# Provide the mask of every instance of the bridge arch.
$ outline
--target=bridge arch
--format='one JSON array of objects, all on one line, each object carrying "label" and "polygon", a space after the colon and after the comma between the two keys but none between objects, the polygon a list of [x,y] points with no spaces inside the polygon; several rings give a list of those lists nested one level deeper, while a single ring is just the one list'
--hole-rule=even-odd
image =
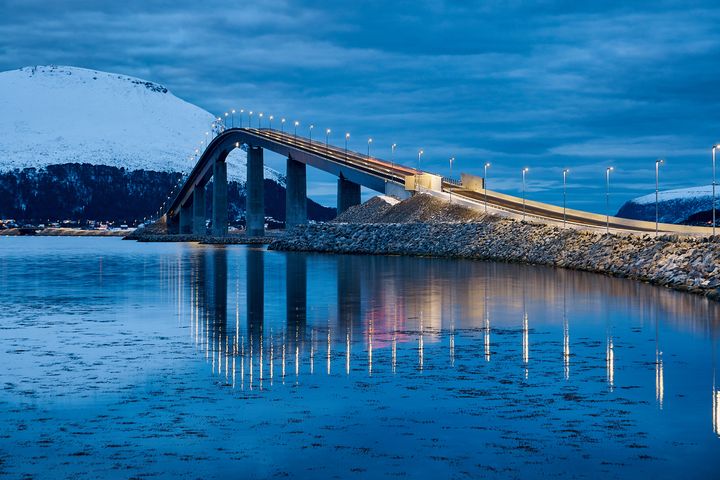
[{"label": "bridge arch", "polygon": [[245,149],[247,158],[246,203],[246,227],[248,236],[260,236],[264,234],[264,150],[268,149],[287,158],[286,181],[286,228],[307,222],[307,165],[335,175],[338,179],[338,214],[360,202],[360,187],[364,186],[381,193],[391,194],[400,198],[406,198],[410,194],[404,189],[405,176],[417,174],[416,170],[384,162],[343,149],[280,131],[268,129],[232,128],[219,133],[209,144],[186,180],[166,210],[166,219],[170,229],[182,233],[205,234],[205,190],[209,181],[213,179],[212,208],[212,235],[225,236],[228,230],[227,167],[227,157],[231,151],[237,148]]}]

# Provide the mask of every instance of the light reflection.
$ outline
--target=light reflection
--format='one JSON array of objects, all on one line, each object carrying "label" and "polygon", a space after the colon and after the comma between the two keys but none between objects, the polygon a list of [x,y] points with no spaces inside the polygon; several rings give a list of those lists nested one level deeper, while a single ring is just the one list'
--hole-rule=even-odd
[{"label": "light reflection", "polygon": [[614,351],[613,338],[610,334],[607,339],[606,350],[606,359],[607,381],[611,393],[614,389]]},{"label": "light reflection", "polygon": [[[207,249],[194,255],[188,263],[189,270],[179,277],[169,268],[166,280],[187,290],[183,297],[186,305],[179,310],[189,328],[191,343],[210,365],[212,373],[244,391],[248,375],[248,389],[263,388],[273,384],[275,375],[279,373],[284,384],[288,356],[294,356],[295,382],[299,381],[300,371],[314,373],[315,355],[326,355],[326,374],[330,376],[333,348],[345,349],[345,373],[360,372],[367,368],[368,375],[376,377],[388,372],[410,375],[414,370],[429,370],[438,362],[449,367],[463,363],[463,356],[456,356],[456,352],[472,351],[489,362],[492,357],[491,344],[490,297],[504,293],[490,282],[484,281],[484,305],[471,297],[472,287],[467,295],[436,288],[423,298],[407,297],[401,285],[383,284],[381,290],[365,289],[368,278],[361,275],[351,276],[348,284],[351,294],[337,298],[338,308],[306,320],[307,272],[302,262],[287,270],[294,271],[292,281],[286,280],[288,298],[294,298],[285,324],[268,323],[270,337],[264,336],[264,270],[263,251],[248,252],[248,277],[256,280],[247,289],[247,296],[240,295],[240,280],[233,278],[236,294],[230,296],[235,315],[235,321],[226,318],[228,309],[227,286],[227,253],[223,250]],[[510,329],[522,307],[522,360],[526,379],[529,366],[529,316],[535,312],[517,297],[513,312],[506,320]],[[569,381],[571,349],[566,289],[579,288],[564,281],[562,314],[564,379]],[[659,323],[656,322],[655,375],[655,395],[659,409],[664,410],[664,356],[659,337]],[[608,319],[606,338],[606,380],[610,392],[615,389],[613,323]],[[712,383],[712,414],[713,432],[720,437],[720,390]],[[436,301],[441,305],[448,297],[442,295],[452,295],[450,324],[443,330]],[[602,369],[602,343],[596,347],[594,369]],[[503,338],[496,335],[496,359],[503,360]],[[493,322],[497,333],[503,325],[502,316],[494,315]],[[468,327],[481,334],[474,339],[463,333]],[[574,355],[576,359],[587,350],[576,343]],[[381,307],[369,306],[368,298],[379,298]],[[424,349],[436,342],[444,354],[436,356],[437,349]],[[541,360],[542,342],[538,342],[534,356]],[[516,358],[516,333],[511,337],[514,350],[509,358]],[[541,325],[535,325],[534,335],[541,339]],[[654,299],[662,309],[664,293]],[[529,286],[527,296],[540,295]],[[352,263],[346,260],[343,268],[353,269]],[[384,292],[392,299],[382,304]],[[645,370],[646,385],[653,381]],[[477,316],[467,315],[466,311],[477,312]],[[345,271],[339,268],[337,275],[343,275]],[[432,285],[433,277],[427,277],[427,281]],[[461,313],[456,319],[455,308]],[[318,344],[325,340],[326,348]]]}]

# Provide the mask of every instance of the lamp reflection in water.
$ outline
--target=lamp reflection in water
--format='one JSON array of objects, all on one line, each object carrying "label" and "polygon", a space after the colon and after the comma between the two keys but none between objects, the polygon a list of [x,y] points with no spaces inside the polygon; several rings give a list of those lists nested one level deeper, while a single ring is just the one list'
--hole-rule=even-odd
[{"label": "lamp reflection in water", "polygon": [[529,375],[528,367],[529,359],[529,327],[528,314],[526,306],[526,300],[525,293],[523,290],[523,309],[522,332],[522,357],[524,368],[524,375],[526,380]]},{"label": "lamp reflection in water", "polygon": [[717,387],[715,370],[713,370],[713,374],[712,399],[712,414],[713,432],[720,438],[720,389]]},{"label": "lamp reflection in water", "polygon": [[485,313],[484,318],[484,346],[485,360],[489,362],[491,357],[491,348],[490,337],[491,331],[489,314],[488,295],[487,280],[484,286],[485,295],[484,302],[484,309]]},{"label": "lamp reflection in water", "polygon": [[570,345],[569,324],[567,315],[566,292],[566,282],[563,280],[563,353],[564,375],[564,380],[569,380],[570,370]]},{"label": "lamp reflection in water", "polygon": [[606,359],[607,381],[611,393],[614,389],[614,350],[613,339],[612,335],[608,335],[607,339],[606,350]]},{"label": "lamp reflection in water", "polygon": [[659,343],[659,323],[656,314],[656,327],[655,350],[655,379],[656,401],[661,411],[663,407],[664,395],[664,371],[662,353]]}]

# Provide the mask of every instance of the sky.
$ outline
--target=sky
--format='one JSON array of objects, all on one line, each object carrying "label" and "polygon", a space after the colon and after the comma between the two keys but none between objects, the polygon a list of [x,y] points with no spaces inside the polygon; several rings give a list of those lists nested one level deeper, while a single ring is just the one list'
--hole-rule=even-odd
[{"label": "sky", "polygon": [[[420,168],[449,175],[449,157],[455,157],[453,177],[462,171],[482,175],[484,163],[491,162],[487,183],[490,189],[519,195],[522,188],[521,168],[528,167],[526,197],[557,204],[562,203],[562,169],[569,168],[567,206],[605,213],[605,169],[612,165],[610,206],[613,212],[627,199],[655,191],[655,159],[666,159],[660,171],[661,189],[708,185],[712,180],[711,145],[720,141],[720,14],[717,1],[486,1],[362,1],[170,1],[0,0],[0,71],[45,64],[69,65],[126,74],[165,84],[175,95],[217,114],[241,108],[302,122],[298,133],[307,134],[307,125],[314,124],[316,137],[331,127],[330,141],[342,146],[344,132],[351,132],[350,148],[366,153],[367,138],[373,137],[372,155],[389,159],[391,143],[398,143],[395,160],[416,167],[418,148],[424,150]],[[328,205],[335,202],[335,179],[325,174],[309,172],[308,194]],[[274,168],[285,169],[281,158],[267,157]]]}]

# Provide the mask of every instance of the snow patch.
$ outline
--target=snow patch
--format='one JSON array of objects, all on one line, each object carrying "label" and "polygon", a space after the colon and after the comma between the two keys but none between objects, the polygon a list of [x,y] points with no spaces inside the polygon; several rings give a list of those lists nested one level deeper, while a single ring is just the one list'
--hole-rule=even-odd
[{"label": "snow patch", "polygon": [[[128,76],[68,66],[35,66],[0,73],[0,132],[0,171],[67,163],[81,163],[170,172],[190,172],[195,162],[190,157],[201,144],[214,119],[212,114],[175,96],[165,87],[159,84]],[[235,149],[228,158],[228,178],[242,183],[246,180],[245,152]],[[284,175],[266,167],[264,176],[284,184]]]}]

